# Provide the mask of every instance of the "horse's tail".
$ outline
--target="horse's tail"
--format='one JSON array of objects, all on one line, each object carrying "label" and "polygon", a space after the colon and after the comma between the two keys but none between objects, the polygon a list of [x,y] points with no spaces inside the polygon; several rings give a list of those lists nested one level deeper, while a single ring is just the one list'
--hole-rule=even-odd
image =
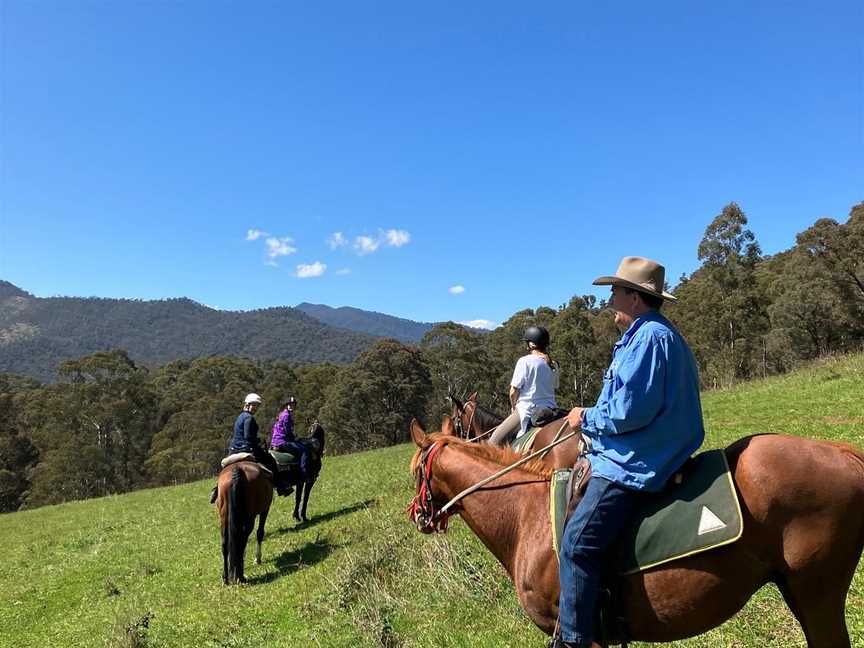
[{"label": "horse's tail", "polygon": [[235,582],[242,580],[243,570],[243,561],[246,538],[244,531],[245,519],[245,513],[243,505],[243,487],[245,480],[243,471],[239,467],[235,467],[232,472],[228,492],[227,533],[228,569],[228,582]]}]

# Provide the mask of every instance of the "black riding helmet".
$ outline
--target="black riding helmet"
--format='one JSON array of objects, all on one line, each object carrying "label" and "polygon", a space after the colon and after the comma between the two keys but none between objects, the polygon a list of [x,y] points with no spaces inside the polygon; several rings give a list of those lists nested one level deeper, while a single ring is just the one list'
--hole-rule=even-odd
[{"label": "black riding helmet", "polygon": [[544,350],[548,347],[550,340],[549,333],[547,329],[541,326],[532,325],[527,328],[526,329],[521,340],[534,343],[539,349]]}]

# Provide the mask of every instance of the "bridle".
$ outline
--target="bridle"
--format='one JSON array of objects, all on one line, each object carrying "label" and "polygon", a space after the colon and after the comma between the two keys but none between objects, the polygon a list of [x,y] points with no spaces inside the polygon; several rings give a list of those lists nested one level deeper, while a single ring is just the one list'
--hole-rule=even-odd
[{"label": "bridle", "polygon": [[475,402],[466,427],[462,417],[466,413],[467,405],[472,401],[467,401],[463,404],[457,406],[457,401],[453,401],[457,414],[454,418],[454,426],[458,437],[465,440],[469,440],[474,418],[477,411],[477,405]]},{"label": "bridle", "polygon": [[442,512],[440,508],[436,508],[435,502],[431,490],[431,468],[434,457],[445,445],[436,442],[422,450],[420,459],[415,470],[416,488],[415,496],[407,509],[410,519],[416,524],[418,531],[426,533],[437,532],[441,533],[446,532],[449,518],[453,512]]}]

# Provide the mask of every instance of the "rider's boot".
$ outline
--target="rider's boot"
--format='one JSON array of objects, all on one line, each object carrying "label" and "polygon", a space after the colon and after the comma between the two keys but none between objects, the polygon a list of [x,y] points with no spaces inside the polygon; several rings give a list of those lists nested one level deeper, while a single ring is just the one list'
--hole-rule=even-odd
[{"label": "rider's boot", "polygon": [[547,648],[601,648],[601,645],[595,642],[588,644],[581,644],[566,642],[561,639],[560,636],[556,636],[551,639],[547,645]]},{"label": "rider's boot", "polygon": [[278,495],[283,496],[287,496],[293,493],[293,487],[287,481],[286,477],[280,476],[282,475],[277,475],[275,481],[275,487]]},{"label": "rider's boot", "polygon": [[210,494],[210,500],[209,500],[211,504],[215,503],[217,497],[218,487],[219,486],[214,486]]}]

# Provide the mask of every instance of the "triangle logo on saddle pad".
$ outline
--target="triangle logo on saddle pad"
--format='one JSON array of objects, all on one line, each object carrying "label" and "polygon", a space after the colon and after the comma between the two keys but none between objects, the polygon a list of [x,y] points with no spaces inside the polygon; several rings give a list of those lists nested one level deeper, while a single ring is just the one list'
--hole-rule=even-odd
[{"label": "triangle logo on saddle pad", "polygon": [[699,536],[726,528],[727,525],[710,510],[707,506],[703,506],[697,534]]}]

